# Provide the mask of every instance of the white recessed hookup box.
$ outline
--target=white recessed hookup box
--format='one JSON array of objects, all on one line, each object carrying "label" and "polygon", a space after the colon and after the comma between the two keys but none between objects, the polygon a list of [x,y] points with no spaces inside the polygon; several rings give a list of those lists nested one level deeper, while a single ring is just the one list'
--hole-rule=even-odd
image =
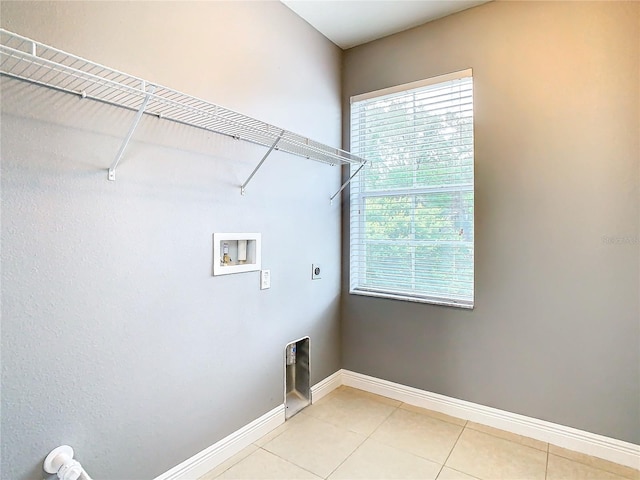
[{"label": "white recessed hookup box", "polygon": [[213,233],[213,276],[254,271],[261,270],[261,233]]}]

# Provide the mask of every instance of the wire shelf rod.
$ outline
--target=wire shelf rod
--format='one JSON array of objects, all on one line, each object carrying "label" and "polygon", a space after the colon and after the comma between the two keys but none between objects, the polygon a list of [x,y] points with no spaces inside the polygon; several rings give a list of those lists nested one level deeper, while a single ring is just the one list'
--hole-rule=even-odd
[{"label": "wire shelf rod", "polygon": [[247,179],[241,186],[241,195],[244,195],[246,187],[251,180],[260,168],[277,145],[282,138],[285,132],[283,129],[280,135],[271,146],[265,154],[261,160]]},{"label": "wire shelf rod", "polygon": [[[22,74],[32,65],[36,65],[49,68],[54,71],[66,74],[71,77],[82,80],[84,82],[93,82],[100,85],[109,86],[114,89],[127,91],[143,96],[144,92],[136,88],[125,85],[100,77],[95,76],[89,73],[78,70],[67,66],[61,65],[39,57],[34,59],[17,58],[20,60],[28,63],[19,73],[1,71],[4,74],[8,74],[20,78],[29,79],[33,79],[33,73],[29,78]],[[50,83],[51,79],[46,83],[43,79],[39,82],[47,85],[56,86]],[[48,65],[39,65],[38,62],[43,62]],[[63,85],[62,89],[66,89]]]},{"label": "wire shelf rod", "polygon": [[341,193],[350,183],[355,176],[359,173],[361,169],[365,167],[366,163],[366,162],[362,164],[361,164],[355,172],[344,182],[340,188],[335,194],[330,197],[330,203],[332,204],[333,201],[335,197]]},{"label": "wire shelf rod", "polygon": [[120,161],[129,142],[143,114],[152,94],[155,87],[151,86],[149,94],[148,94],[140,107],[128,132],[113,162],[108,171],[108,180],[115,181],[115,173],[117,166]]},{"label": "wire shelf rod", "polygon": [[[354,164],[364,165],[365,160],[344,150],[330,147],[321,143],[209,102],[160,85],[148,84],[142,79],[5,30],[0,28],[0,74],[13,78],[91,99],[137,112],[134,123],[109,171],[113,173],[139,120],[146,114],[267,147],[269,150],[261,162],[274,150],[278,150],[331,165]],[[242,192],[255,172],[242,187]]]}]

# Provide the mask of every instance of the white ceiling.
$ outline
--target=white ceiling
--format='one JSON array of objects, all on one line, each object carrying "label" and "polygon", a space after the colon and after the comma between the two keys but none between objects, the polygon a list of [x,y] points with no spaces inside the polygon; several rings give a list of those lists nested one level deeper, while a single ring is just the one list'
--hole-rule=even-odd
[{"label": "white ceiling", "polygon": [[391,34],[399,32],[454,13],[485,3],[490,0],[280,0],[287,6],[335,44],[344,49],[350,48]]}]

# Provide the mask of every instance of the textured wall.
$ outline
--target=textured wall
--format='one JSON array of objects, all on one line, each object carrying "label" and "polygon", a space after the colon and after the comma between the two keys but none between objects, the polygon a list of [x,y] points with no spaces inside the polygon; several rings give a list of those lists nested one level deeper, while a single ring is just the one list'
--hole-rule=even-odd
[{"label": "textured wall", "polygon": [[[475,91],[476,201],[476,307],[471,311],[346,294],[348,266],[345,261],[343,309],[343,367],[408,385],[640,444],[640,247],[639,238],[640,210],[640,4],[633,2],[493,2],[345,52],[343,67],[345,138],[348,142],[348,96],[473,67]],[[345,235],[344,256],[349,253]]]},{"label": "textured wall", "polygon": [[[107,181],[106,172],[133,118],[134,113],[2,78],[2,478],[21,480],[42,478],[41,462],[52,447],[69,443],[93,478],[148,479],[160,474],[283,402],[283,350],[285,343],[308,334],[312,343],[312,379],[313,384],[340,368],[339,301],[340,207],[329,205],[328,198],[339,186],[339,169],[275,152],[241,197],[239,189],[266,149],[145,116],[119,167],[115,184]],[[340,51],[279,2],[205,2],[71,2],[2,2],[2,26],[108,65],[221,104],[334,145],[340,145]],[[271,269],[272,289],[260,291],[258,272],[211,277],[213,232],[256,231],[263,234],[263,267]],[[322,281],[310,281],[311,262],[324,264]]]}]

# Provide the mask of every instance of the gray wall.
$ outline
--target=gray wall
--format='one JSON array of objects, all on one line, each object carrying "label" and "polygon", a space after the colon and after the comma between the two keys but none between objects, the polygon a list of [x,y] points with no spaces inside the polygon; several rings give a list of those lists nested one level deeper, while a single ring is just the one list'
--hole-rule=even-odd
[{"label": "gray wall", "polygon": [[[539,418],[640,444],[640,246],[639,237],[640,129],[640,4],[633,2],[493,2],[345,52],[343,63],[344,138],[348,143],[348,98],[352,95],[472,67],[475,89],[476,204],[476,305],[473,311],[357,296],[347,294],[348,264],[344,264],[343,331],[343,360],[345,368],[438,393]],[[347,258],[347,234],[342,255]]]},{"label": "gray wall", "polygon": [[[12,80],[2,79],[2,478],[18,480],[42,478],[41,462],[50,449],[61,444],[72,444],[80,461],[94,478],[139,479],[157,476],[283,402],[283,349],[286,342],[310,334],[312,345],[312,384],[340,368],[339,296],[340,292],[340,210],[327,199],[339,187],[340,169],[275,152],[241,197],[239,189],[266,149],[145,116],[118,170],[116,183],[107,182],[106,172],[134,115],[130,112]],[[340,145],[340,50],[279,2],[27,3],[2,1],[2,26],[108,65],[232,108],[333,145]],[[258,231],[263,234],[263,266],[272,271],[272,289],[260,292],[258,272],[211,277],[213,232]],[[310,281],[311,262],[324,264],[323,280]]]}]

